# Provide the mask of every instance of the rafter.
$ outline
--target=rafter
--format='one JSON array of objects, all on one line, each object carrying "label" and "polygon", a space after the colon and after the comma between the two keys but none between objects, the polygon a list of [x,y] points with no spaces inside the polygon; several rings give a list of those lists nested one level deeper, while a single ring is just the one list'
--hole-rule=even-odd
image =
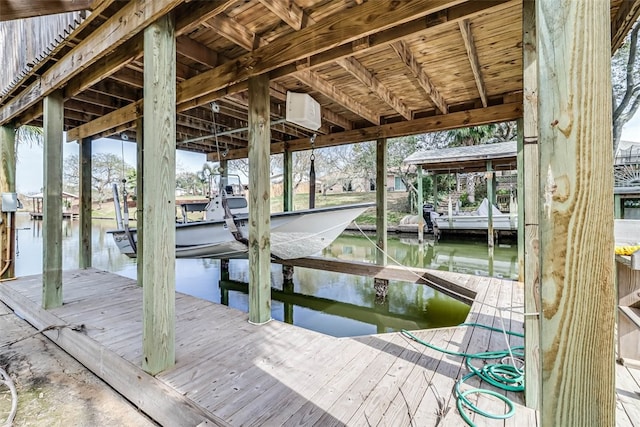
[{"label": "rafter", "polygon": [[303,70],[295,73],[295,78],[316,91],[331,99],[350,111],[374,124],[380,124],[380,116],[368,107],[352,99],[331,83],[321,78],[315,73],[308,70]]},{"label": "rafter", "polygon": [[209,0],[207,1],[199,1],[191,2],[187,5],[187,9],[176,18],[176,36],[187,34],[198,27],[202,23],[216,16],[225,12],[228,8],[237,3],[237,0]]},{"label": "rafter", "polygon": [[354,129],[354,123],[340,115],[326,108],[321,108],[321,118],[323,122],[327,122],[334,125],[338,126],[346,130],[350,130]]},{"label": "rafter", "polygon": [[[320,66],[354,54],[351,42],[375,33],[375,37],[370,39],[368,46],[360,51],[364,53],[380,48],[410,35],[419,35],[431,31],[435,31],[445,23],[450,23],[486,12],[488,8],[494,13],[499,13],[503,9],[508,9],[515,4],[519,4],[519,0],[498,0],[455,4],[446,10],[444,19],[440,14],[446,2],[429,2],[425,0],[414,0],[402,8],[402,12],[386,12],[387,2],[381,0],[369,8],[375,2],[369,1],[360,7],[349,10],[328,22],[323,21],[298,32],[284,36],[269,44],[228,63],[223,64],[177,85],[177,111],[185,111],[234,93],[247,90],[247,75],[258,74],[270,70],[270,78],[274,79],[290,75],[298,71],[294,62],[302,56],[306,58],[311,67]],[[375,15],[375,19],[362,26],[352,27],[350,33],[354,37],[336,47],[335,29],[341,27],[350,21],[361,22],[365,12]],[[297,48],[300,43],[313,43],[315,49],[300,52]],[[424,14],[438,14],[440,20],[424,19]],[[420,13],[404,10],[409,6],[421,8]],[[401,20],[402,24],[389,27],[394,20]],[[94,127],[91,123],[86,123],[81,128]],[[313,38],[326,32],[328,37]],[[414,15],[419,17],[409,21]],[[211,2],[192,2],[199,4]],[[376,12],[376,8],[384,10]]]},{"label": "rafter", "polygon": [[483,106],[487,108],[487,95],[485,86],[481,71],[478,57],[473,36],[470,27],[470,22],[467,18],[458,22],[460,30],[462,36],[469,61],[474,77],[476,84]]},{"label": "rafter", "polygon": [[94,9],[99,2],[92,0],[76,0],[72,1],[64,0],[32,0],[28,1],[22,0],[0,0],[0,21],[4,21],[29,18],[33,17],[63,13],[77,11]]},{"label": "rafter", "polygon": [[441,113],[446,114],[448,113],[448,107],[445,101],[429,78],[421,65],[417,61],[414,55],[404,41],[399,41],[391,44],[392,49],[396,52],[399,57],[412,73],[433,103],[440,111]]},{"label": "rafter", "polygon": [[220,14],[202,23],[202,25],[216,32],[233,43],[238,45],[249,51],[252,51],[260,45],[260,40],[259,36],[242,25],[235,20],[223,14]]},{"label": "rafter", "polygon": [[304,11],[296,4],[294,0],[260,0],[258,1],[267,8],[296,31],[301,29],[303,24]]},{"label": "rafter", "polygon": [[368,2],[359,7],[350,9],[340,14],[333,15],[318,23],[307,27],[297,32],[280,37],[272,42],[238,58],[199,75],[178,86],[178,97],[181,102],[188,101],[207,93],[216,91],[232,83],[246,80],[249,76],[258,75],[289,64],[314,54],[328,50],[340,44],[350,43],[354,40],[424,16],[452,5],[450,0],[402,0],[391,2],[379,0]]},{"label": "rafter", "polygon": [[164,0],[144,1],[132,0],[120,9],[105,23],[87,37],[41,76],[39,80],[35,82],[20,95],[8,102],[0,111],[0,123],[3,124],[10,120],[43,97],[67,82],[73,77],[95,62],[106,53],[118,47],[131,38],[148,25],[167,13],[181,3],[184,0]]},{"label": "rafter", "polygon": [[401,100],[391,92],[361,63],[356,59],[352,57],[337,60],[337,63],[372,91],[376,95],[407,120],[411,120],[412,116],[411,112],[407,107],[402,100]]},{"label": "rafter", "polygon": [[[100,16],[104,10],[108,8],[115,0],[99,0],[95,2],[92,13],[85,17],[80,24],[78,24],[66,40],[72,40],[76,35],[81,33],[87,28],[92,25],[94,20]],[[13,87],[3,94],[2,98],[6,99],[9,96],[18,88],[25,84],[28,78],[36,74],[47,61],[40,60],[18,81],[14,85]],[[60,50],[64,48],[64,44],[60,43],[49,54],[49,56],[55,56]]]},{"label": "rafter", "polygon": [[622,1],[614,19],[613,20],[611,26],[611,40],[612,54],[622,45],[627,35],[630,31],[633,25],[637,20],[640,15],[640,0],[629,0],[625,1]]},{"label": "rafter", "polygon": [[176,38],[176,51],[180,54],[207,67],[212,68],[217,65],[218,58],[217,53],[206,46],[186,36],[180,36]]}]

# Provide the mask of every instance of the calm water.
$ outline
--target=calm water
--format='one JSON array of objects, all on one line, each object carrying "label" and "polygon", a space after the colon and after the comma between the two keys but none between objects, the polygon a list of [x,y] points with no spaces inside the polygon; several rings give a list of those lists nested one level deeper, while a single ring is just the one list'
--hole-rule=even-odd
[{"label": "calm water", "polygon": [[[403,329],[419,329],[453,325],[463,322],[468,312],[468,306],[425,286],[404,282],[390,282],[386,302],[376,302],[372,279],[358,276],[296,268],[292,282],[283,283],[281,266],[273,264],[271,268],[273,318],[335,336],[353,336]],[[508,278],[513,278],[517,273],[517,247],[496,247],[492,261],[488,259],[486,245],[480,242],[426,244],[421,249],[415,240],[389,238],[389,256],[405,265]],[[176,264],[176,287],[178,291],[219,303],[223,303],[246,312],[248,308],[247,282],[248,278],[248,260],[230,260],[229,277],[221,281],[220,261],[208,259],[177,259]],[[42,225],[40,221],[31,221],[27,215],[18,215],[16,275],[41,274],[42,262]],[[93,266],[134,279],[136,274],[135,261],[120,254],[106,231],[114,227],[114,220],[93,222]],[[376,259],[373,244],[363,236],[343,235],[322,253],[325,257],[372,262]],[[78,222],[65,222],[63,224],[63,268],[70,269],[78,268]]]}]

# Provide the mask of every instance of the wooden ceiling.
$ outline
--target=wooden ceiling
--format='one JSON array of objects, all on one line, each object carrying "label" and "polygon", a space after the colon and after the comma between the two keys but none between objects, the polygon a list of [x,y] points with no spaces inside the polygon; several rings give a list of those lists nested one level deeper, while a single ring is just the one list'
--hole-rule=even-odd
[{"label": "wooden ceiling", "polygon": [[[214,100],[221,108],[215,119],[219,144],[230,149],[229,158],[246,157],[247,137],[247,77],[269,72],[272,122],[272,151],[307,149],[312,132],[284,121],[286,91],[307,92],[322,105],[322,123],[315,146],[325,146],[507,120],[521,117],[522,85],[522,1],[408,0],[217,0],[184,2],[180,0],[95,1],[86,19],[32,71],[8,87],[0,87],[0,124],[41,124],[42,97],[61,87],[64,91],[67,140],[79,140],[86,137],[122,137],[135,141],[135,125],[142,112],[143,84],[142,30],[148,23],[169,12],[175,15],[177,58],[177,148],[210,154],[215,159],[214,120],[210,104]],[[618,46],[638,15],[640,1],[611,0],[612,40]]]}]

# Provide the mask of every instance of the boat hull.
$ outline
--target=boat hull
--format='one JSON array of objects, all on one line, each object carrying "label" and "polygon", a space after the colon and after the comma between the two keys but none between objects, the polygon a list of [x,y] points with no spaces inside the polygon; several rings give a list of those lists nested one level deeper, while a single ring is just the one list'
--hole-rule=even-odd
[{"label": "boat hull", "polygon": [[[472,231],[488,230],[488,217],[476,215],[457,215],[452,216],[436,216],[431,218],[438,229],[442,231],[455,230],[465,230]],[[519,219],[514,215],[499,215],[493,217],[493,229],[496,231],[517,231],[518,227],[517,220]]]},{"label": "boat hull", "polygon": [[[271,216],[271,231],[270,244],[272,256],[283,259],[292,259],[310,256],[318,253],[336,239],[353,220],[373,204],[361,204],[348,206],[279,213]],[[176,258],[247,258],[248,248],[244,243],[235,240],[224,221],[201,221],[183,224],[176,224]],[[137,244],[137,234],[135,229],[130,229],[129,236],[125,230],[109,231],[121,253],[134,258],[136,254],[130,240]],[[235,218],[239,230],[245,238],[249,238],[248,227],[248,218],[244,216]]]}]

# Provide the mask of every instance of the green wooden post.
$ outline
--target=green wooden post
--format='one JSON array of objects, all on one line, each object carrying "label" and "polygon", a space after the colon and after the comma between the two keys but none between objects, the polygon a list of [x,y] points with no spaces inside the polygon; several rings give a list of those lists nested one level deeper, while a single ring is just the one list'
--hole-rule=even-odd
[{"label": "green wooden post", "polygon": [[538,87],[537,82],[537,53],[535,1],[525,0],[523,4],[523,115],[523,170],[518,172],[523,174],[523,184],[522,193],[523,199],[522,208],[523,216],[519,217],[524,226],[524,298],[525,312],[530,314],[525,317],[525,376],[526,380],[525,399],[527,407],[539,409],[541,386],[540,343],[540,317],[534,313],[540,313],[539,239],[539,172],[539,162],[537,116]]},{"label": "green wooden post", "polygon": [[43,103],[44,148],[43,152],[44,162],[44,185],[43,218],[43,290],[42,305],[46,309],[62,306],[63,301],[62,284],[62,178],[63,162],[62,157],[64,105],[62,91],[58,90],[45,97]]},{"label": "green wooden post", "polygon": [[424,240],[424,219],[422,214],[423,208],[423,181],[422,166],[418,164],[417,169],[417,195],[418,227],[418,243],[422,244]]},{"label": "green wooden post", "polygon": [[[2,165],[2,173],[0,176],[0,192],[16,193],[16,188],[15,182],[16,170],[15,143],[16,143],[15,130],[12,125],[0,126],[0,161]],[[3,212],[1,216],[2,222],[0,225],[0,254],[7,254],[7,248],[10,255],[7,260],[3,255],[3,269],[7,261],[9,264],[0,278],[6,279],[15,277],[15,213],[7,213]]]},{"label": "green wooden post", "polygon": [[271,318],[270,246],[270,190],[269,186],[270,164],[270,112],[269,79],[267,74],[249,78],[249,185],[250,189],[249,218],[249,322],[256,324],[262,324],[268,322]]},{"label": "green wooden post", "polygon": [[614,194],[614,218],[618,219],[622,219],[623,217],[622,211],[623,213],[622,205],[623,201],[621,195],[619,194]]},{"label": "green wooden post", "polygon": [[294,211],[293,202],[293,158],[292,160],[293,153],[286,147],[283,156],[283,211],[285,212]]},{"label": "green wooden post", "polygon": [[79,218],[80,222],[79,227],[79,268],[86,269],[92,267],[92,232],[91,228],[92,206],[91,181],[92,179],[92,138],[84,138],[81,142],[80,148],[79,169],[79,195],[80,199]]},{"label": "green wooden post", "polygon": [[138,286],[142,287],[144,282],[143,259],[143,252],[144,240],[143,236],[144,220],[144,134],[144,122],[142,116],[136,120],[136,164],[137,168],[136,183],[136,235],[137,239],[136,246],[137,276],[137,282]]},{"label": "green wooden post", "polygon": [[542,386],[540,412],[542,426],[612,426],[616,424],[615,346],[616,289],[614,278],[613,199],[612,136],[610,1],[536,0],[538,62],[538,127],[540,142],[540,212],[541,334]]},{"label": "green wooden post", "polygon": [[487,198],[489,202],[488,217],[487,219],[488,223],[488,246],[493,248],[494,244],[494,238],[493,215],[493,208],[495,200],[495,173],[493,172],[493,168],[492,161],[488,160],[486,163],[487,175],[488,173],[487,182]]},{"label": "green wooden post", "polygon": [[169,13],[144,29],[144,125],[144,157],[143,161],[144,187],[143,209],[144,213],[143,253],[141,258],[143,275],[143,369],[153,375],[170,367],[175,363],[175,188],[176,66],[175,31],[173,15]]},{"label": "green wooden post", "polygon": [[387,265],[387,260],[386,254],[387,246],[387,194],[386,177],[387,167],[387,142],[386,138],[378,138],[376,145],[376,232],[377,242],[376,261],[378,265]]}]

